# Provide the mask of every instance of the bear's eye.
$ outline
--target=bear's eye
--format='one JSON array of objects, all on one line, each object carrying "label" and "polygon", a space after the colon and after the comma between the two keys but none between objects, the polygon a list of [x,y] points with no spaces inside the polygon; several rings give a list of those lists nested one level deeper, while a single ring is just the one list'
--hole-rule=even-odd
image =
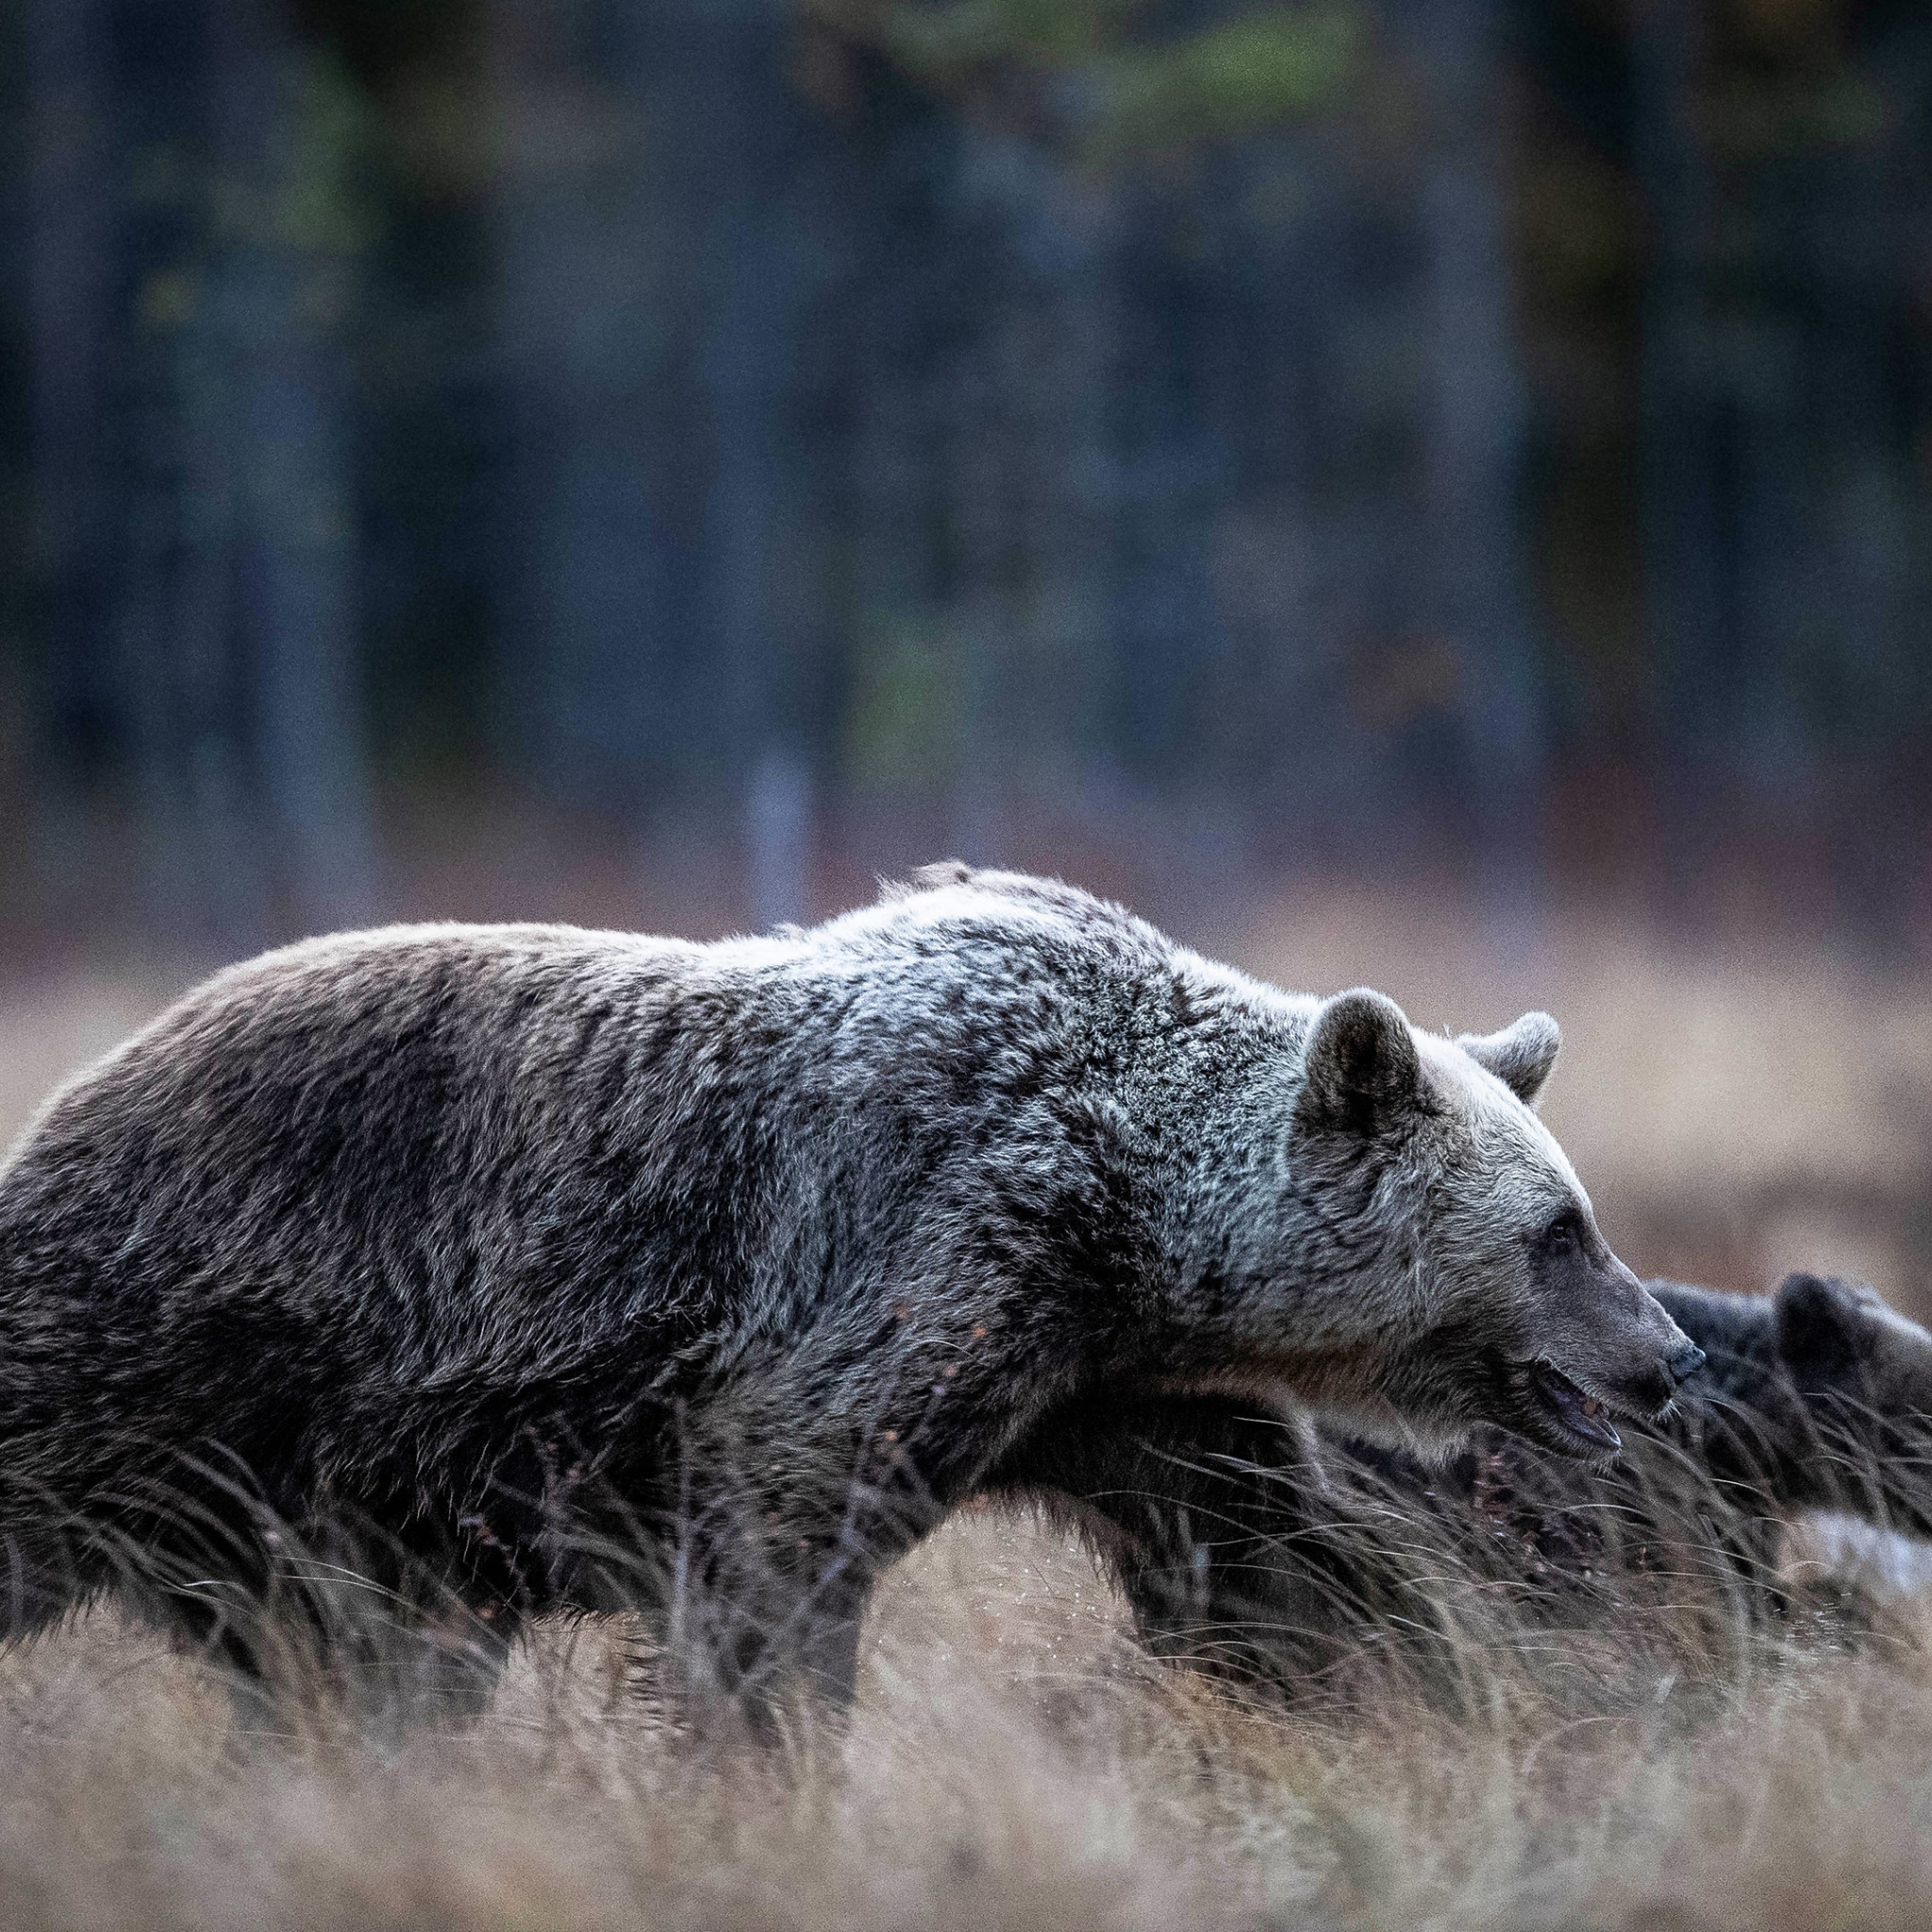
[{"label": "bear's eye", "polygon": [[1582,1227],[1580,1216],[1573,1209],[1566,1208],[1548,1224],[1542,1237],[1544,1248],[1555,1253],[1562,1253],[1577,1249],[1582,1243]]}]

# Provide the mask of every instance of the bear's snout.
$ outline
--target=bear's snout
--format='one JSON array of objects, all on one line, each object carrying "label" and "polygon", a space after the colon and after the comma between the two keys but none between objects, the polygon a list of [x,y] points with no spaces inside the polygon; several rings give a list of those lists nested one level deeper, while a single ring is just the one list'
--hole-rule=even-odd
[{"label": "bear's snout", "polygon": [[1659,1364],[1632,1377],[1624,1384],[1624,1395],[1633,1410],[1647,1417],[1657,1417],[1674,1399],[1678,1384],[1671,1365]]},{"label": "bear's snout", "polygon": [[1693,1342],[1688,1342],[1670,1358],[1666,1367],[1675,1385],[1680,1387],[1705,1364],[1707,1357],[1705,1351]]},{"label": "bear's snout", "polygon": [[1682,1384],[1704,1365],[1705,1352],[1677,1326],[1669,1313],[1620,1261],[1610,1255],[1582,1287],[1583,1298],[1591,1314],[1577,1336],[1573,1359],[1561,1364],[1585,1386],[1594,1388],[1616,1411],[1636,1419],[1656,1420],[1670,1407]]},{"label": "bear's snout", "polygon": [[1706,1359],[1705,1352],[1672,1324],[1672,1334],[1657,1350],[1624,1376],[1620,1393],[1635,1413],[1656,1417],[1668,1407],[1686,1380],[1702,1367]]}]

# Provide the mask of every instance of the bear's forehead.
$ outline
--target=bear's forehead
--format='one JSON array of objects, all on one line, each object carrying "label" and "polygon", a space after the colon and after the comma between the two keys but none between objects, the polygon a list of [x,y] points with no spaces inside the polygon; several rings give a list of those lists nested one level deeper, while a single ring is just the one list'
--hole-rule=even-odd
[{"label": "bear's forehead", "polygon": [[1499,1159],[1522,1167],[1551,1190],[1583,1195],[1581,1185],[1563,1150],[1538,1116],[1512,1093],[1501,1080],[1482,1067],[1452,1041],[1418,1030],[1415,1037],[1427,1075],[1440,1099],[1447,1102],[1456,1120],[1466,1128],[1474,1142]]},{"label": "bear's forehead", "polygon": [[1486,1071],[1451,1040],[1418,1029],[1413,1029],[1418,1051],[1437,1093],[1474,1124],[1512,1124],[1514,1112],[1528,1113],[1497,1077]]}]

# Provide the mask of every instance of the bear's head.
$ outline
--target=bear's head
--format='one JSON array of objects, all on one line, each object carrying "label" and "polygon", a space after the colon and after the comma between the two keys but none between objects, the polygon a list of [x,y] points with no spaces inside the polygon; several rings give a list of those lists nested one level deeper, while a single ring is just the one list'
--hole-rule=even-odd
[{"label": "bear's head", "polygon": [[[1386,996],[1361,989],[1327,999],[1312,1018],[1304,1043],[1285,1163],[1293,1222],[1322,1277],[1335,1346],[1313,1376],[1318,1403],[1429,1451],[1458,1443],[1474,1424],[1494,1424],[1567,1456],[1604,1460],[1622,1447],[1612,1416],[1657,1419],[1704,1356],[1607,1246],[1572,1166],[1532,1108],[1556,1059],[1560,1035],[1548,1015],[1530,1013],[1501,1033],[1452,1041],[1418,1032]],[[1365,1318],[1359,1334],[1348,1336],[1351,1309]]]},{"label": "bear's head", "polygon": [[1796,1458],[1804,1493],[1795,1499],[1814,1507],[1839,1507],[1920,1537],[1932,1536],[1932,1334],[1888,1305],[1869,1285],[1800,1273],[1786,1276],[1774,1296],[1777,1354],[1803,1405],[1798,1439],[1784,1448]]}]

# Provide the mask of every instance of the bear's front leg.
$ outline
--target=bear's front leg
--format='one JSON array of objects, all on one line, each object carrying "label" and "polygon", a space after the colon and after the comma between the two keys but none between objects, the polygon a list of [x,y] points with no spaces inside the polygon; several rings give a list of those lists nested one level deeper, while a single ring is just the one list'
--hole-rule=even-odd
[{"label": "bear's front leg", "polygon": [[[731,1707],[762,1738],[775,1737],[783,1711],[803,1705],[843,1710],[854,1695],[859,1634],[874,1582],[944,1513],[908,1447],[906,1426],[768,1400],[708,1417],[683,1441],[659,1602],[649,1606],[662,1642],[668,1677],[696,1719],[708,1707]],[[793,1424],[782,1440],[743,1419],[753,1406],[763,1415],[788,1416]]]},{"label": "bear's front leg", "polygon": [[758,1525],[696,1526],[675,1553],[673,1590],[660,1623],[669,1682],[700,1727],[724,1710],[743,1721],[757,1738],[774,1742],[786,1713],[813,1708],[843,1711],[854,1694],[859,1631],[877,1566],[874,1551],[794,1532],[797,1519]]},{"label": "bear's front leg", "polygon": [[841,1707],[853,1697],[859,1630],[874,1580],[977,1488],[986,1468],[1044,1408],[1038,1369],[1017,1359],[1013,1334],[1058,1363],[1075,1358],[1073,1345],[1041,1348],[1037,1335],[1001,1311],[992,1293],[970,1300],[945,1290],[972,1272],[936,1243],[927,1262],[938,1272],[866,1296],[864,1307],[822,1311],[805,1335],[734,1364],[731,1383],[682,1413],[660,1478],[671,1507],[669,1578],[658,1618],[675,1676],[698,1699],[725,1697],[768,1730],[778,1708],[801,1696]]}]

